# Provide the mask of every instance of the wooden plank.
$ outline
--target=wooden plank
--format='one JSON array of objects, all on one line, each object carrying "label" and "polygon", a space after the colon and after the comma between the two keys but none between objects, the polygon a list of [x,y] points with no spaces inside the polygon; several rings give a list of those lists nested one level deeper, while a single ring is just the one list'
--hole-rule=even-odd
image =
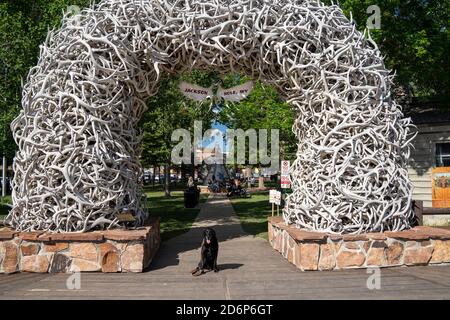
[{"label": "wooden plank", "polygon": [[410,178],[413,178],[417,180],[430,181],[431,181],[431,169],[430,167],[427,171],[418,173],[415,168],[413,168],[409,166],[408,169],[408,173],[410,176]]},{"label": "wooden plank", "polygon": [[[418,137],[419,135],[430,134],[434,134],[443,133],[447,135],[450,131],[450,125],[430,125],[419,125],[418,128],[419,132]],[[446,137],[442,137],[442,140],[450,140],[450,135]]]},{"label": "wooden plank", "polygon": [[[300,298],[304,297],[329,298],[365,298],[414,299],[418,297],[430,299],[450,298],[450,289],[449,278],[450,266],[428,267],[388,268],[381,268],[381,290],[367,290],[366,283],[368,275],[366,270],[360,269],[325,272],[302,272],[297,270],[287,273],[277,272],[276,267],[270,272],[243,272],[235,270],[218,274],[210,273],[202,277],[194,278],[188,275],[173,274],[157,275],[151,272],[142,274],[81,274],[81,290],[69,290],[65,288],[65,281],[69,275],[65,274],[50,275],[37,282],[29,283],[29,274],[20,274],[14,275],[15,280],[22,278],[28,285],[19,288],[9,287],[0,298],[69,299],[73,298],[106,299],[110,298],[159,299],[224,299],[226,289],[232,298],[239,298],[280,299],[286,296]],[[5,280],[3,276],[0,280]]]},{"label": "wooden plank", "polygon": [[429,195],[421,194],[415,195],[414,193],[413,199],[416,200],[420,200],[424,201],[424,206],[426,205],[425,202],[425,201],[429,201],[431,204],[431,192]]},{"label": "wooden plank", "polygon": [[413,183],[415,190],[417,193],[428,193],[428,190],[431,194],[431,180],[427,181],[415,181],[414,179],[410,178],[412,183]]},{"label": "wooden plank", "polygon": [[424,168],[420,168],[414,167],[415,168],[408,167],[408,174],[411,180],[419,181],[424,182],[431,182],[432,180],[431,175],[432,167],[429,167],[425,170],[422,169]]},{"label": "wooden plank", "polygon": [[422,163],[433,163],[434,159],[434,155],[431,155],[430,151],[429,150],[419,149],[420,150],[415,150],[414,154],[413,152],[411,153],[409,161],[413,161],[417,163],[419,162]]},{"label": "wooden plank", "polygon": [[436,208],[424,207],[423,210],[423,215],[450,215],[450,208]]},{"label": "wooden plank", "polygon": [[[272,294],[271,299],[278,300],[301,300],[334,299],[369,300],[367,299],[373,300],[377,299],[402,300],[406,299],[410,300],[437,299],[441,300],[449,297],[449,293],[448,289],[442,289],[422,290],[418,289],[410,292],[394,290],[395,291],[381,290],[374,290],[363,292],[349,292],[345,291],[333,292],[322,291],[316,292],[301,292],[294,294],[281,294],[276,296]],[[252,300],[267,299],[268,294],[257,294],[253,293],[244,295],[237,293],[231,296],[232,299],[248,299]]]},{"label": "wooden plank", "polygon": [[413,210],[417,220],[416,223],[421,226],[423,225],[423,201],[417,200],[413,200]]}]

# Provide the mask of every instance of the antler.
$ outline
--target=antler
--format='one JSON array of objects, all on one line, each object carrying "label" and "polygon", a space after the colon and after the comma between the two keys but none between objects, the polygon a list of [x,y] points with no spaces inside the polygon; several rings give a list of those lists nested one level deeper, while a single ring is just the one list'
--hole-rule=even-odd
[{"label": "antler", "polygon": [[319,2],[279,0],[267,1],[239,0],[192,1],[106,0],[72,17],[65,16],[61,30],[51,32],[42,47],[38,64],[30,72],[23,90],[22,112],[11,126],[19,148],[14,163],[13,208],[6,221],[18,230],[86,231],[95,228],[110,228],[119,225],[116,213],[128,208],[134,212],[139,225],[147,213],[141,183],[142,170],[139,164],[140,137],[135,127],[145,109],[144,99],[157,92],[158,81],[162,73],[175,73],[192,68],[213,68],[222,74],[231,71],[241,72],[275,85],[297,112],[293,129],[299,141],[297,156],[291,171],[293,192],[288,198],[283,214],[285,221],[303,228],[341,233],[357,233],[367,231],[399,230],[409,228],[411,216],[411,185],[406,170],[409,148],[411,123],[409,119],[404,119],[400,108],[390,97],[391,79],[375,44],[358,31],[337,6],[325,6]]}]

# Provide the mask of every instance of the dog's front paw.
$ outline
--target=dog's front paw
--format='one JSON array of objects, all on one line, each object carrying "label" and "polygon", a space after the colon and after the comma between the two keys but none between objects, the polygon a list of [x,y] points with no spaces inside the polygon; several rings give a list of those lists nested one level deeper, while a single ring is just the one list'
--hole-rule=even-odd
[{"label": "dog's front paw", "polygon": [[198,272],[199,271],[199,267],[197,267],[191,271],[191,274],[194,274]]},{"label": "dog's front paw", "polygon": [[205,272],[201,269],[199,268],[198,267],[197,271],[192,273],[193,276],[199,276]]}]

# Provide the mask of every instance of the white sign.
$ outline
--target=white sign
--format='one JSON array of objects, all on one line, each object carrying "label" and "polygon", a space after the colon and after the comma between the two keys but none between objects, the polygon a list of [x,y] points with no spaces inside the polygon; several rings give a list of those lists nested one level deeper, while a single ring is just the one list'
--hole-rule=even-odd
[{"label": "white sign", "polygon": [[270,190],[269,193],[269,203],[273,203],[277,205],[280,205],[281,203],[281,192],[276,190]]},{"label": "white sign", "polygon": [[282,161],[281,162],[281,188],[290,188],[290,180],[289,173],[290,165],[290,161],[284,160]]},{"label": "white sign", "polygon": [[[226,89],[219,87],[217,93],[217,97],[223,99],[227,101],[231,101],[236,102],[245,99],[250,93],[253,88],[253,82],[249,81],[241,85]],[[193,100],[198,101],[203,101],[209,98],[212,98],[213,96],[212,88],[205,88],[185,82],[180,82],[179,88],[182,94],[187,97]]]},{"label": "white sign", "polygon": [[250,81],[241,85],[226,89],[219,87],[217,94],[218,97],[223,99],[227,101],[231,101],[236,102],[245,99],[250,93],[253,88],[253,83],[254,82]]},{"label": "white sign", "polygon": [[290,163],[290,161],[284,160],[282,161],[281,162],[281,175],[289,175]]},{"label": "white sign", "polygon": [[205,88],[195,85],[184,82],[180,82],[179,88],[182,94],[187,97],[193,100],[198,101],[203,101],[209,98],[212,98],[213,94],[211,88]]}]

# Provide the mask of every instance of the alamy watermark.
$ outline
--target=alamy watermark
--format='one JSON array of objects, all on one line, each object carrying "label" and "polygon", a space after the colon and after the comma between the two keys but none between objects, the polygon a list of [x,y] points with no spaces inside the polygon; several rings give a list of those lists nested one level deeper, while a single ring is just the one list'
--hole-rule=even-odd
[{"label": "alamy watermark", "polygon": [[70,290],[80,290],[81,288],[81,272],[80,268],[74,265],[72,265],[71,268],[71,272],[74,272],[67,278],[66,283],[66,288]]},{"label": "alamy watermark", "polygon": [[[206,164],[225,164],[260,164],[265,166],[269,166],[268,171],[272,175],[279,171],[280,152],[279,141],[279,129],[270,129],[270,156],[268,145],[269,130],[265,129],[249,129],[245,131],[241,129],[227,129],[225,135],[219,129],[208,129],[203,134],[202,127],[202,121],[194,121],[194,127],[193,142],[191,138],[191,132],[185,129],[177,129],[172,133],[171,140],[179,143],[172,149],[171,156],[171,161],[175,164],[192,164],[192,154],[194,154],[193,161],[195,165],[200,165],[204,160]],[[248,139],[248,149],[246,142]]]},{"label": "alamy watermark", "polygon": [[366,287],[370,290],[380,290],[381,288],[381,269],[378,267],[368,267],[366,271],[368,273],[366,274],[371,274],[367,279],[366,283]]},{"label": "alamy watermark", "polygon": [[379,6],[377,5],[372,5],[367,8],[366,13],[371,15],[367,18],[366,23],[367,30],[368,29],[381,29],[381,10]]}]

